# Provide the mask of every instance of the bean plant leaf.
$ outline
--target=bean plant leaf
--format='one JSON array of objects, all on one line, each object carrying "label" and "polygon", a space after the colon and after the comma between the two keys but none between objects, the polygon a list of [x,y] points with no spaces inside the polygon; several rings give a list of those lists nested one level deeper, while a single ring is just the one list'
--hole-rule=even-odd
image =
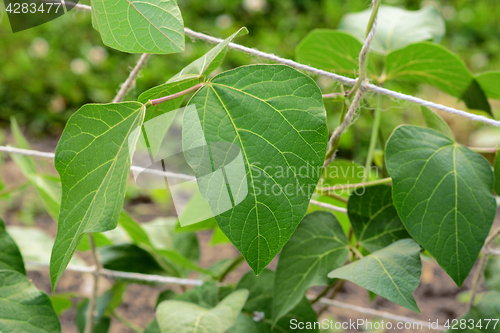
[{"label": "bean plant leaf", "polygon": [[453,141],[442,134],[431,129],[409,126],[400,126],[393,132],[386,146],[386,161],[387,169],[393,180],[393,198],[394,204],[403,223],[411,236],[430,253],[460,287],[473,267],[491,227],[496,213],[496,201],[492,194],[493,180],[493,173],[488,162],[484,157]]},{"label": "bean plant leaf", "polygon": [[[362,44],[357,38],[347,32],[324,29],[316,29],[309,33],[300,43],[297,47],[296,52],[297,61],[301,63],[325,70],[330,71],[353,78],[357,77],[357,73],[359,68],[359,62],[358,58],[362,48]],[[369,73],[374,73],[374,64],[369,60],[368,69]]]},{"label": "bean plant leaf", "polygon": [[485,94],[476,80],[460,58],[455,54],[451,52],[444,47],[430,42],[422,42],[409,45],[401,49],[394,51],[387,55],[386,60],[387,69],[386,80],[401,80],[429,84],[439,89],[444,92],[460,99],[464,101],[468,108],[480,110],[491,113],[491,109]]},{"label": "bean plant leaf", "polygon": [[356,238],[361,245],[370,252],[374,252],[382,249],[400,239],[411,238],[403,225],[393,204],[392,197],[392,190],[391,186],[379,185],[378,186],[368,187],[361,192],[353,192],[350,197],[347,206],[349,218]]},{"label": "bean plant leaf", "polygon": [[490,256],[487,263],[484,273],[485,279],[485,283],[488,289],[491,290],[495,290],[499,292],[500,292],[500,279],[498,278],[500,275],[500,257],[498,256]]},{"label": "bean plant leaf", "polygon": [[164,54],[184,51],[185,46],[184,23],[176,0],[148,0],[144,1],[134,0],[120,0],[112,2],[104,0],[91,0],[93,25],[100,33],[104,44],[120,51],[131,53],[151,53]]},{"label": "bean plant leaf", "polygon": [[18,247],[14,241],[7,232],[4,223],[2,219],[0,219],[0,253],[2,254],[0,258],[0,270],[7,269],[16,271],[22,274],[26,274],[23,259]]},{"label": "bean plant leaf", "polygon": [[500,150],[497,150],[494,163],[494,177],[495,179],[494,184],[494,189],[497,194],[500,194]]},{"label": "bean plant leaf", "polygon": [[[459,319],[459,324],[455,326],[452,324],[450,328],[447,332],[488,333],[496,333],[500,332],[500,323],[498,319],[500,318],[500,292],[496,291],[490,291],[482,298],[480,302],[472,307],[464,316]],[[465,327],[460,325],[460,320],[465,320],[466,323]]]},{"label": "bean plant leaf", "polygon": [[483,90],[489,98],[494,99],[500,100],[500,71],[491,71],[489,72],[481,73],[476,75],[476,79]]},{"label": "bean plant leaf", "polygon": [[[309,322],[313,323],[318,320],[315,312],[307,298],[302,296],[300,301],[278,321],[273,323],[272,318],[272,306],[275,293],[273,292],[275,275],[273,271],[266,269],[257,276],[251,271],[242,277],[236,288],[249,290],[249,295],[246,303],[241,313],[238,317],[237,323],[229,331],[229,333],[239,333],[256,332],[261,333],[284,332],[319,332],[319,329],[292,329],[291,324],[292,320],[299,322]],[[252,318],[255,314],[257,319]]]},{"label": "bean plant leaf", "polygon": [[[193,96],[186,111],[183,122],[183,147],[185,151],[201,146],[205,142],[228,142],[239,146],[246,173],[246,181],[237,175],[229,174],[233,183],[239,183],[230,190],[242,202],[216,216],[220,228],[244,256],[252,269],[257,273],[261,272],[288,240],[307,210],[309,200],[319,179],[319,173],[325,156],[327,139],[326,114],[319,88],[311,78],[287,66],[279,65],[250,65],[219,74]],[[201,192],[214,210],[227,203],[220,201],[218,184],[200,184],[198,180]],[[210,160],[203,156],[186,154],[186,159],[198,176],[210,168]],[[249,191],[245,198],[240,198],[242,186]],[[194,126],[199,119],[203,126]]]},{"label": "bean plant leaf", "polygon": [[144,106],[134,101],[114,104],[89,104],[82,107],[69,119],[56,150],[55,166],[61,177],[62,185],[62,200],[59,218],[58,231],[52,251],[50,273],[53,290],[85,232],[102,232],[116,228],[118,219],[123,205],[126,184],[131,167],[129,142],[137,142],[137,137],[130,137],[132,132],[137,136],[140,131],[133,131],[142,124],[144,116]]},{"label": "bean plant leaf", "polygon": [[212,309],[208,309],[195,304],[182,301],[168,300],[160,303],[156,311],[159,326],[162,333],[176,333],[180,332],[189,333],[201,332],[214,333],[223,333],[229,329],[236,321],[236,319],[246,301],[248,294],[248,290],[237,290],[226,297]]},{"label": "bean plant leaf", "polygon": [[33,285],[26,276],[16,271],[10,270],[0,270],[0,332],[16,332],[39,333],[56,333],[61,332],[61,326],[57,315],[48,296]]},{"label": "bean plant leaf", "polygon": [[[388,6],[381,5],[378,12],[376,32],[370,48],[373,51],[386,54],[392,51],[403,47],[411,43],[422,41],[431,40],[438,43],[444,35],[445,31],[445,24],[443,19],[435,8],[431,6],[425,7],[417,11],[409,11],[404,9]],[[371,8],[360,12],[345,15],[341,21],[339,28],[352,34],[364,42],[368,22],[371,15]]]},{"label": "bean plant leaf", "polygon": [[327,277],[345,279],[355,283],[393,302],[420,313],[420,311],[412,294],[417,287],[419,283],[422,268],[420,256],[420,247],[417,243],[410,239],[404,239],[396,242],[359,260],[330,272]]},{"label": "bean plant leaf", "polygon": [[439,115],[428,108],[421,105],[421,112],[427,127],[435,130],[443,134],[452,140],[456,140],[455,139],[454,135],[447,123]]},{"label": "bean plant leaf", "polygon": [[281,253],[276,271],[274,286],[273,311],[273,321],[277,321],[300,302],[308,288],[315,285],[328,285],[327,273],[343,264],[347,260],[348,252],[348,240],[337,219],[332,213],[328,212],[317,211],[306,216],[299,225],[293,235],[283,249]]}]

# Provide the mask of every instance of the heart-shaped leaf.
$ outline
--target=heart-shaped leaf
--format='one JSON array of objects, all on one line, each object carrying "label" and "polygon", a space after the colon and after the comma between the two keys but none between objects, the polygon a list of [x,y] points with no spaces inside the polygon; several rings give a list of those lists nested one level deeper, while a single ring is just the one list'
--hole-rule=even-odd
[{"label": "heart-shaped leaf", "polygon": [[387,169],[393,180],[393,201],[401,220],[412,237],[430,253],[460,287],[473,267],[491,227],[496,213],[496,200],[492,194],[493,180],[493,173],[487,159],[456,143],[442,134],[431,129],[409,126],[401,126],[394,131],[386,145],[386,161]]},{"label": "heart-shaped leaf", "polygon": [[[386,54],[392,51],[403,47],[411,43],[428,40],[439,42],[444,35],[445,31],[445,26],[444,21],[437,10],[433,6],[428,6],[416,11],[410,11],[395,7],[381,5],[378,12],[377,25],[375,35],[370,47],[373,51]],[[372,9],[368,9],[359,13],[354,13],[345,15],[340,24],[339,29],[349,32],[364,42],[366,30]]]},{"label": "heart-shaped leaf", "polygon": [[[311,78],[287,66],[279,65],[252,65],[238,68],[218,75],[193,96],[184,114],[183,127],[183,149],[187,151],[213,143],[225,142],[239,146],[242,163],[220,174],[222,168],[214,171],[211,160],[207,155],[186,154],[186,159],[196,173],[201,193],[208,202],[214,213],[221,229],[244,256],[252,269],[257,273],[261,272],[288,240],[306,212],[309,201],[317,183],[326,151],[327,135],[325,111],[320,90]],[[200,181],[199,174],[206,175],[210,171],[221,182],[206,176]],[[202,126],[194,126],[199,121]],[[248,195],[242,191],[247,189]]]},{"label": "heart-shaped leaf", "polygon": [[443,91],[464,101],[468,108],[482,110],[491,113],[491,109],[485,94],[478,83],[463,62],[459,57],[442,46],[428,42],[417,43],[411,44],[401,49],[394,51],[387,55],[386,60],[387,69],[386,80],[401,80],[429,84]]},{"label": "heart-shaped leaf", "polygon": [[10,270],[0,270],[0,332],[16,332],[39,333],[56,333],[61,332],[61,326],[57,315],[48,296],[33,285],[26,276],[18,272]]},{"label": "heart-shaped leaf", "polygon": [[0,252],[2,254],[0,258],[0,269],[7,269],[16,271],[22,274],[26,274],[23,259],[18,247],[14,241],[7,232],[5,228],[5,225],[2,219],[0,219]]},{"label": "heart-shaped leaf", "polygon": [[349,218],[356,238],[361,246],[372,252],[380,250],[400,239],[411,238],[403,225],[393,204],[391,186],[382,185],[364,188],[364,192],[358,191],[351,194],[347,206]]},{"label": "heart-shaped leaf", "polygon": [[247,290],[242,289],[234,292],[226,297],[212,309],[208,309],[195,304],[182,301],[170,300],[164,301],[160,303],[156,311],[159,326],[162,333],[176,333],[180,332],[187,333],[203,332],[212,333],[225,333],[236,321],[236,319],[246,301],[248,294]]},{"label": "heart-shaped leaf", "polygon": [[418,244],[410,239],[404,239],[396,242],[383,249],[373,253],[359,260],[330,272],[327,277],[345,279],[355,283],[393,302],[420,313],[420,311],[412,294],[417,287],[419,283],[421,272],[420,248]]},{"label": "heart-shaped leaf", "polygon": [[91,104],[83,106],[69,119],[56,150],[55,166],[61,177],[62,185],[62,197],[57,236],[52,251],[50,272],[53,289],[69,262],[85,232],[102,232],[116,228],[118,219],[123,205],[126,186],[131,164],[131,157],[137,138],[130,135],[138,136],[140,131],[133,131],[141,125],[144,118],[144,106],[136,101],[114,104]]},{"label": "heart-shaped leaf", "polygon": [[348,252],[348,241],[337,219],[332,213],[319,211],[306,215],[293,235],[283,249],[281,253],[276,271],[274,286],[273,311],[273,319],[275,323],[300,302],[308,288],[315,285],[328,285],[327,273],[343,264],[347,260]]},{"label": "heart-shaped leaf", "polygon": [[184,51],[185,46],[184,23],[176,0],[119,0],[111,2],[104,0],[91,0],[93,25],[100,33],[104,44],[121,51],[131,53],[155,53],[164,54]]}]

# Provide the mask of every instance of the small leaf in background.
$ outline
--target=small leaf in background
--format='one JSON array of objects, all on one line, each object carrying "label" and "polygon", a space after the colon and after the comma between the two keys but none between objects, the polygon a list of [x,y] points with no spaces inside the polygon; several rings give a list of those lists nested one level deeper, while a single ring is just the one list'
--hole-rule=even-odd
[{"label": "small leaf in background", "polygon": [[233,287],[227,286],[218,286],[215,281],[210,280],[205,282],[201,286],[197,286],[181,294],[177,294],[169,289],[163,292],[158,296],[157,305],[166,300],[172,300],[183,301],[196,304],[207,309],[214,307],[229,294],[234,291]]},{"label": "small leaf in background", "polygon": [[386,80],[401,80],[419,83],[424,83],[429,84],[452,96],[456,97],[464,101],[468,108],[480,110],[487,112],[491,114],[491,108],[484,92],[462,60],[458,56],[442,46],[428,42],[422,42],[411,44],[401,49],[394,51],[387,55],[386,61],[387,69],[387,76]]},{"label": "small leaf in background", "polygon": [[67,292],[66,293],[62,293],[50,296],[49,297],[51,301],[53,307],[58,316],[62,315],[64,313],[68,310],[72,308],[73,306],[72,298],[77,298],[81,297],[81,295],[77,293]]},{"label": "small leaf in background", "polygon": [[[220,228],[243,255],[254,272],[261,272],[286,243],[307,210],[309,200],[318,181],[326,150],[327,139],[326,116],[321,93],[315,82],[309,77],[287,66],[279,65],[249,65],[219,74],[193,96],[189,104],[196,107],[185,108],[183,129],[183,146],[185,150],[198,147],[200,142],[221,142],[236,143],[241,150],[244,161],[248,194],[240,203],[215,217]],[[202,184],[198,181],[201,191],[213,209],[222,203],[216,189],[207,182]],[[199,173],[200,156],[186,156],[187,161],[195,169],[195,173]],[[205,125],[203,131],[192,126],[195,118]],[[275,188],[272,195],[268,192],[270,188]],[[263,122],[264,117],[270,120]]]},{"label": "small leaf in background", "polygon": [[0,270],[0,332],[33,332],[56,333],[61,332],[61,326],[57,315],[48,296],[33,285],[26,276],[18,272],[10,270]]},{"label": "small leaf in background", "polygon": [[421,105],[420,109],[425,122],[428,128],[430,128],[442,133],[449,138],[454,141],[455,139],[454,135],[450,128],[443,118],[428,108]]},{"label": "small leaf in background", "polygon": [[228,333],[243,333],[252,332],[261,333],[284,332],[319,332],[319,329],[292,329],[290,324],[292,319],[301,322],[315,322],[318,320],[316,314],[309,301],[303,296],[299,303],[276,323],[272,322],[272,312],[274,281],[274,272],[270,270],[265,269],[257,276],[251,271],[242,277],[237,286],[237,289],[245,289],[249,291],[249,295],[246,303],[241,313],[238,317],[237,324],[230,329]]},{"label": "small leaf in background", "polygon": [[494,179],[490,164],[484,157],[453,141],[435,130],[413,126],[400,126],[394,130],[386,146],[386,161],[387,169],[393,181],[393,201],[402,221],[410,235],[435,258],[438,263],[460,287],[467,277],[476,260],[493,223],[497,207],[492,191]]},{"label": "small leaf in background", "polygon": [[[155,258],[147,251],[133,244],[122,244],[113,246],[101,247],[98,249],[101,259],[103,267],[111,270],[149,274],[164,274],[165,271]],[[167,272],[173,275],[177,275],[175,271]]]},{"label": "small leaf in background", "polygon": [[495,290],[500,292],[500,278],[499,280],[500,272],[500,256],[496,256],[492,255],[489,259],[484,272],[485,282],[486,285],[489,290]]},{"label": "small leaf in background", "polygon": [[361,286],[393,302],[420,313],[420,311],[412,294],[417,287],[419,283],[422,267],[420,257],[420,247],[417,243],[410,239],[404,239],[396,242],[355,262],[337,269],[329,273],[328,277],[348,280]]},{"label": "small leaf in background", "polygon": [[7,269],[16,271],[22,274],[26,274],[24,265],[23,258],[18,247],[14,241],[11,237],[7,232],[5,225],[2,219],[0,217],[0,251],[1,255],[0,260],[0,269]]},{"label": "small leaf in background", "polygon": [[300,302],[309,287],[319,285],[327,285],[331,282],[327,278],[327,274],[333,269],[342,265],[347,260],[348,252],[348,240],[337,219],[332,213],[319,211],[307,215],[299,225],[287,244],[283,247],[278,263],[275,275],[273,305],[273,321],[276,322]]},{"label": "small leaf in background", "polygon": [[[359,68],[359,62],[358,58],[362,48],[362,44],[357,38],[350,34],[342,31],[323,29],[316,29],[309,33],[300,43],[296,49],[296,57],[298,62],[328,71],[334,72],[339,74],[353,78],[357,77],[357,73]],[[374,74],[374,65],[369,59],[368,72]]]},{"label": "small leaf in background", "polygon": [[[373,51],[385,54],[397,49],[404,47],[408,44],[421,41],[432,40],[439,43],[445,33],[445,24],[443,19],[437,10],[432,6],[428,6],[416,11],[410,11],[395,7],[381,5],[378,12],[376,32],[370,48]],[[372,10],[368,9],[361,12],[348,14],[343,17],[340,24],[339,29],[349,32],[361,40],[365,40],[366,29]]]},{"label": "small leaf in background", "polygon": [[160,303],[156,311],[159,326],[162,333],[177,333],[181,332],[186,333],[204,332],[211,333],[223,333],[235,324],[237,317],[246,301],[249,292],[245,290],[237,290],[226,297],[212,309],[208,309],[195,304],[182,301],[168,300]]},{"label": "small leaf in background", "polygon": [[476,79],[481,87],[488,97],[488,98],[500,100],[500,71],[492,71],[490,72],[481,73],[476,75]]},{"label": "small leaf in background", "polygon": [[145,111],[143,105],[137,102],[125,102],[113,104],[87,104],[74,113],[68,122],[56,149],[55,166],[61,177],[62,185],[62,197],[57,234],[51,256],[50,273],[53,289],[64,271],[85,232],[102,232],[116,228],[118,220],[123,204],[127,180],[130,172],[131,158],[135,145],[129,148],[130,143],[135,143],[137,138],[131,137],[131,133],[140,134],[136,130],[142,123]]},{"label": "small leaf in background", "polygon": [[353,191],[347,205],[348,213],[356,239],[364,248],[371,252],[380,250],[400,239],[411,238],[402,223],[393,204],[392,197],[392,190],[391,186],[379,185],[378,186],[368,187],[358,194]]},{"label": "small leaf in background", "polygon": [[[111,240],[102,233],[92,233],[92,235],[94,242],[96,248],[104,246],[110,246],[114,244]],[[82,252],[88,251],[91,249],[89,237],[89,234],[85,234],[77,248],[77,251]]]},{"label": "small leaf in background", "polygon": [[131,53],[149,53],[164,54],[184,51],[185,46],[184,23],[176,0],[151,0],[143,1],[133,0],[129,1],[119,0],[113,3],[103,0],[92,0],[92,21],[94,28],[100,32],[104,44],[120,51]]},{"label": "small leaf in background", "polygon": [[494,185],[494,189],[497,195],[500,195],[500,150],[497,150],[494,163],[494,179],[495,177]]},{"label": "small leaf in background", "polygon": [[[500,323],[498,319],[500,318],[500,292],[496,291],[490,291],[483,297],[479,303],[474,305],[465,315],[458,319],[459,324],[446,332],[450,332],[473,333],[471,332],[480,333],[496,333],[500,332]],[[466,322],[465,329],[463,324],[460,328],[460,322],[462,319]]]}]

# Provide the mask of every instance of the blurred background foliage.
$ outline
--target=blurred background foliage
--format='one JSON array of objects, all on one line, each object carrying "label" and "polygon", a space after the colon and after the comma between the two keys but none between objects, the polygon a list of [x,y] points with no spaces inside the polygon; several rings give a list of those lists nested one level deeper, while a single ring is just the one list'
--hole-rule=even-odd
[{"label": "blurred background foliage", "polygon": [[[12,35],[5,12],[0,23],[0,126],[7,127],[11,116],[15,117],[31,136],[59,136],[68,118],[85,103],[102,103],[111,101],[140,55],[125,54],[104,46],[97,31],[92,28],[90,13],[75,11],[43,25]],[[218,37],[226,37],[244,25],[250,31],[249,35],[238,38],[235,42],[294,60],[295,47],[314,28],[336,29],[343,15],[369,8],[369,0],[178,0],[186,27]],[[446,35],[442,43],[462,58],[474,73],[500,68],[500,2],[496,0],[453,0],[431,1],[409,0],[383,0],[384,4],[415,10],[427,5],[433,5],[440,11],[446,22]],[[135,88],[126,97],[132,101],[143,91],[164,82],[186,65],[210,49],[212,45],[188,38],[185,53],[152,57],[141,73]],[[343,136],[340,155],[362,162],[368,145],[371,112],[362,112],[354,128]],[[422,121],[416,106],[383,98],[382,107],[388,111],[383,118],[382,131],[385,138],[401,123]],[[221,70],[225,70],[246,64],[266,61],[230,50]],[[451,126],[460,142],[467,143],[476,125],[450,117]],[[464,107],[453,98],[426,88],[417,91],[413,92],[439,103]],[[326,100],[330,129],[338,123],[340,103]],[[336,82],[317,77],[320,86],[326,93],[340,89]],[[375,97],[370,96],[365,106],[375,106]],[[498,105],[493,105],[494,110],[498,111]]]}]

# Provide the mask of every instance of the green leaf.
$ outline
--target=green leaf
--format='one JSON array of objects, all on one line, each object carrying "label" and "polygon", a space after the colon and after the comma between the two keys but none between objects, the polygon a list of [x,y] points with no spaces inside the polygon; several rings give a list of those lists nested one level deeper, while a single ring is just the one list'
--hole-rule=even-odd
[{"label": "green leaf", "polygon": [[[500,332],[500,323],[498,320],[500,317],[500,292],[496,291],[489,291],[482,299],[479,303],[475,305],[462,317],[458,320],[465,320],[467,324],[465,328],[460,327],[460,323],[453,328],[450,328],[447,332],[473,333],[496,333]],[[474,323],[474,328],[471,330],[471,323]]]},{"label": "green leaf", "polygon": [[153,246],[148,235],[141,225],[129,214],[126,211],[122,210],[119,218],[118,223],[127,233],[135,244],[142,244],[147,245],[153,247]]},{"label": "green leaf", "polygon": [[453,133],[446,122],[439,115],[428,108],[421,105],[420,109],[425,122],[428,128],[430,128],[440,132],[452,140],[456,140]]},{"label": "green leaf", "polygon": [[113,104],[89,104],[82,107],[69,119],[56,150],[55,166],[61,177],[62,185],[62,198],[57,235],[51,257],[50,273],[53,289],[70,260],[85,232],[102,232],[116,227],[124,199],[126,184],[130,170],[132,151],[129,151],[129,143],[134,148],[140,131],[136,130],[142,123],[144,115],[144,106],[136,101]]},{"label": "green leaf", "polygon": [[488,260],[484,273],[485,279],[485,283],[488,289],[491,290],[495,290],[500,292],[500,279],[498,278],[500,275],[500,256],[496,256],[492,255]]},{"label": "green leaf", "polygon": [[394,51],[387,55],[386,61],[387,69],[386,80],[401,80],[429,84],[439,89],[444,92],[460,99],[464,101],[468,108],[473,109],[482,110],[491,113],[491,109],[485,94],[471,73],[459,57],[442,46],[428,42],[422,42],[409,45],[401,49]]},{"label": "green leaf", "polygon": [[383,249],[373,253],[359,260],[330,272],[327,277],[334,278],[345,279],[355,283],[393,302],[420,313],[420,311],[412,294],[417,287],[419,283],[422,267],[420,257],[420,248],[417,243],[410,239],[404,239],[396,242]]},{"label": "green leaf", "polygon": [[378,186],[368,187],[358,194],[355,192],[352,193],[347,205],[348,213],[356,239],[367,251],[374,252],[380,250],[400,239],[411,238],[403,225],[393,204],[391,186],[379,185]]},{"label": "green leaf", "polygon": [[497,150],[494,163],[494,177],[495,179],[494,184],[494,189],[497,194],[500,194],[500,150]]},{"label": "green leaf", "polygon": [[[104,246],[109,246],[114,244],[110,239],[103,234],[101,233],[93,233],[92,235],[94,242],[96,248]],[[82,252],[89,251],[91,248],[89,237],[89,234],[85,234],[78,246],[76,250]]]},{"label": "green leaf", "polygon": [[244,305],[248,295],[248,291],[244,290],[237,290],[225,298],[212,309],[207,309],[195,304],[182,301],[170,300],[160,303],[156,311],[158,323],[162,333],[176,333],[180,332],[187,333],[193,332],[223,333],[231,327],[236,322],[236,318]]},{"label": "green leaf", "polygon": [[[309,77],[289,67],[281,65],[251,65],[228,71],[218,75],[194,95],[189,105],[184,114],[183,137],[184,150],[200,147],[203,142],[227,142],[239,145],[246,172],[248,195],[236,206],[216,216],[220,228],[244,256],[254,272],[261,272],[288,240],[307,210],[309,200],[318,181],[326,150],[327,136],[325,113],[321,92],[315,82]],[[201,181],[198,176],[198,186],[214,211],[220,212],[220,205],[229,205],[220,200],[220,185],[218,181],[209,183],[207,177]],[[187,154],[186,159],[198,175],[211,168],[210,159]],[[230,174],[236,201],[242,196],[241,185],[245,180],[238,176]],[[274,188],[275,193],[271,196],[265,186]],[[203,126],[192,126],[199,119]],[[280,171],[286,174],[279,176]]]},{"label": "green leaf", "polygon": [[23,259],[18,247],[14,241],[7,232],[3,221],[0,217],[0,253],[2,253],[0,260],[0,269],[7,269],[16,271],[22,274],[26,274]]},{"label": "green leaf", "polygon": [[[350,34],[345,32],[325,29],[315,29],[304,38],[296,48],[296,56],[298,62],[353,78],[356,78],[359,67],[359,62],[358,58],[362,48],[362,44],[357,38]],[[368,69],[369,73],[374,73],[374,64],[369,60]]]},{"label": "green leaf", "polygon": [[500,71],[491,71],[489,72],[481,73],[476,75],[476,79],[483,90],[489,98],[494,99],[500,99]]},{"label": "green leaf", "polygon": [[[291,319],[300,322],[315,322],[318,320],[316,314],[309,301],[304,296],[298,304],[276,323],[272,322],[272,312],[274,281],[274,272],[267,269],[257,276],[251,271],[244,275],[238,284],[237,289],[246,289],[250,292],[247,301],[243,309],[243,313],[238,316],[237,324],[230,329],[228,333],[242,333],[255,332],[261,333],[284,332],[319,332],[319,329],[291,329]],[[257,313],[260,318],[255,320],[251,317]]]},{"label": "green leaf", "polygon": [[50,299],[53,307],[57,315],[59,316],[66,312],[68,310],[72,308],[73,306],[72,298],[76,298],[80,297],[80,294],[71,292],[66,292],[68,293],[63,293],[51,296],[49,296]]},{"label": "green leaf", "polygon": [[61,326],[57,315],[52,306],[50,299],[46,294],[39,290],[29,281],[27,277],[18,272],[10,270],[0,270],[0,332],[16,332],[39,333],[54,333],[61,332]]},{"label": "green leaf", "polygon": [[298,226],[295,232],[283,249],[278,262],[274,284],[273,313],[273,320],[276,322],[300,302],[309,287],[317,285],[328,285],[327,273],[333,269],[342,265],[347,260],[348,252],[348,241],[337,219],[332,213],[319,211],[307,215]]},{"label": "green leaf", "polygon": [[[386,54],[392,51],[403,47],[411,43],[428,40],[439,42],[445,34],[445,26],[444,21],[437,10],[433,6],[428,6],[416,11],[410,11],[394,7],[381,5],[378,12],[376,32],[370,48],[373,51]],[[371,8],[364,11],[345,15],[341,21],[339,29],[349,32],[361,40],[365,40],[366,29],[371,13]]]},{"label": "green leaf", "polygon": [[394,204],[403,223],[411,236],[430,253],[460,287],[473,267],[493,223],[496,210],[496,201],[491,192],[493,185],[493,174],[487,159],[460,145],[435,130],[411,126],[400,126],[394,131],[386,145],[386,161],[387,169],[393,180],[393,198]]},{"label": "green leaf", "polygon": [[[32,157],[18,154],[9,154],[15,163],[16,163],[23,174],[35,188],[43,203],[47,211],[56,221],[58,220],[59,208],[61,197],[61,190],[60,181],[49,176],[40,175]],[[16,119],[12,116],[11,121],[11,130],[18,147],[24,149],[32,149],[23,135],[17,123]]]},{"label": "green leaf", "polygon": [[104,44],[120,51],[131,53],[149,53],[164,54],[184,51],[185,45],[184,26],[180,10],[176,0],[149,0],[145,1],[131,0],[121,0],[111,3],[105,0],[91,0],[93,25],[100,33]]},{"label": "green leaf", "polygon": [[[103,267],[111,270],[140,273],[145,274],[165,274],[164,270],[153,256],[147,251],[133,244],[123,244],[119,245],[98,248],[98,250],[102,261]],[[170,272],[172,274],[176,273]]]}]

